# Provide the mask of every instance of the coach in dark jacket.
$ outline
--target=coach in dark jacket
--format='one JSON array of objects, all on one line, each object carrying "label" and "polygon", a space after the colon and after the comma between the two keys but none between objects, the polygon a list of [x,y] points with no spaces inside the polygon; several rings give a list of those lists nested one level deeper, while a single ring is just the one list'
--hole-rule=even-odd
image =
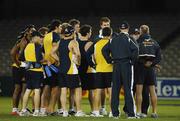
[{"label": "coach in dark jacket", "polygon": [[[156,80],[155,67],[161,60],[161,53],[159,44],[153,39],[151,37],[149,33],[149,27],[146,25],[142,25],[140,28],[140,32],[141,34],[138,40],[137,40],[139,47],[139,57],[137,63],[135,74],[136,92],[136,97],[137,111],[137,115],[141,117],[145,117],[144,116],[141,111],[142,100],[142,96],[143,86],[144,85],[149,88],[150,95],[151,97],[152,111],[152,115],[150,115],[154,118],[156,118],[158,117],[156,113],[157,107],[157,96],[155,90]],[[149,94],[146,94],[146,96],[149,96]]]},{"label": "coach in dark jacket", "polygon": [[118,111],[119,103],[119,98],[120,88],[122,85],[123,83],[125,95],[125,102],[127,105],[127,112],[128,118],[135,118],[135,107],[132,90],[133,86],[133,64],[136,59],[138,55],[138,49],[137,45],[133,42],[129,36],[128,32],[129,30],[129,24],[126,22],[122,22],[120,26],[121,33],[115,38],[110,41],[103,49],[102,51],[103,55],[108,63],[113,63],[113,73],[112,96],[112,100],[111,104],[112,112],[114,117],[118,117],[119,115],[119,109]]}]

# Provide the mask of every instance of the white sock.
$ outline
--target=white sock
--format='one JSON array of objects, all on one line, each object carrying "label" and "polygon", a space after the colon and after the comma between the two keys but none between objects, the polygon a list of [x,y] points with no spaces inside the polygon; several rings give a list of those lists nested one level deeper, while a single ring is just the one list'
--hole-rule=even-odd
[{"label": "white sock", "polygon": [[78,112],[77,110],[77,113],[81,113],[82,111],[83,110],[79,110]]},{"label": "white sock", "polygon": [[25,109],[22,109],[22,112],[26,112],[27,111],[26,107]]},{"label": "white sock", "polygon": [[99,115],[100,114],[99,111],[93,111],[94,114]]},{"label": "white sock", "polygon": [[14,108],[13,107],[12,112],[17,112],[18,110],[18,108]]},{"label": "white sock", "polygon": [[33,112],[38,113],[39,113],[39,110],[37,109]]},{"label": "white sock", "polygon": [[57,109],[57,112],[62,112],[64,110],[62,109]]},{"label": "white sock", "polygon": [[43,113],[46,112],[46,108],[41,108],[40,111],[41,112]]}]

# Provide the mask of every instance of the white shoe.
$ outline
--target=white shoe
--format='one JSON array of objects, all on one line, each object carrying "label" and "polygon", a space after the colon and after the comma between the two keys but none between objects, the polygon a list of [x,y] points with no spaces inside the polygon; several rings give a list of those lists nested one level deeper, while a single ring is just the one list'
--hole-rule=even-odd
[{"label": "white shoe", "polygon": [[112,116],[113,119],[119,119],[119,116]]},{"label": "white shoe", "polygon": [[19,114],[19,116],[30,116],[32,114],[30,112],[26,111],[25,112],[21,111]]},{"label": "white shoe", "polygon": [[76,112],[75,117],[89,117],[89,116],[85,114],[85,113],[81,111],[77,111],[77,114]]},{"label": "white shoe", "polygon": [[105,108],[101,108],[100,111],[99,109],[100,115],[107,115],[108,114]]},{"label": "white shoe", "polygon": [[98,113],[94,111],[89,115],[92,117],[103,117],[105,116],[101,115]]},{"label": "white shoe", "polygon": [[113,117],[113,116],[112,112],[109,112],[109,118]]},{"label": "white shoe", "polygon": [[48,115],[47,114],[46,112],[40,112],[39,115],[40,116],[44,117]]},{"label": "white shoe", "polygon": [[146,118],[148,116],[146,114],[142,113],[137,113],[136,116],[140,118]]},{"label": "white shoe", "polygon": [[31,115],[35,117],[40,116],[39,113],[40,112],[35,112]]},{"label": "white shoe", "polygon": [[147,114],[141,113],[141,116],[144,118],[148,117],[147,116]]},{"label": "white shoe", "polygon": [[140,119],[140,117],[136,116],[131,116],[133,117],[130,116],[126,118],[129,119]]},{"label": "white shoe", "polygon": [[57,114],[59,115],[63,115],[63,109],[57,109]]},{"label": "white shoe", "polygon": [[68,117],[69,113],[68,115],[68,111],[63,111],[62,117]]}]

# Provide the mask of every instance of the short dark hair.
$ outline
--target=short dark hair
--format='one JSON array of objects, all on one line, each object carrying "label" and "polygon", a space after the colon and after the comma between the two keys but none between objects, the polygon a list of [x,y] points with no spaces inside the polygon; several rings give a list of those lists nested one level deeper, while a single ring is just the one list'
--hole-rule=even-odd
[{"label": "short dark hair", "polygon": [[79,29],[81,30],[79,31],[82,36],[86,36],[87,34],[88,33],[89,33],[92,28],[90,25],[81,25],[83,26]]},{"label": "short dark hair", "polygon": [[110,23],[111,22],[109,18],[107,17],[102,17],[100,20],[100,24],[101,26],[103,22],[109,22]]},{"label": "short dark hair", "polygon": [[72,19],[68,22],[73,28],[76,24],[80,24],[80,21],[76,19]]},{"label": "short dark hair", "polygon": [[45,36],[45,33],[49,31],[50,30],[46,27],[41,27],[38,31],[41,35]]},{"label": "short dark hair", "polygon": [[52,20],[50,26],[49,25],[49,30],[52,31],[56,29],[57,26],[58,28],[60,24],[61,24],[63,23],[59,20],[57,19],[53,19],[55,20]]},{"label": "short dark hair", "polygon": [[110,27],[106,27],[102,29],[102,36],[110,36],[112,33],[112,28]]}]

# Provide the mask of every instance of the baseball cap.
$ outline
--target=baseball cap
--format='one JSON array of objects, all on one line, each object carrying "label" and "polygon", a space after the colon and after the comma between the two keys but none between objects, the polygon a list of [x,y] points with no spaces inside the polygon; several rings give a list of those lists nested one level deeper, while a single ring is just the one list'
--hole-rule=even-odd
[{"label": "baseball cap", "polygon": [[140,34],[140,32],[138,28],[134,28],[132,32],[134,34]]},{"label": "baseball cap", "polygon": [[125,29],[129,28],[129,26],[128,22],[124,21],[120,24],[120,29]]},{"label": "baseball cap", "polygon": [[37,36],[42,38],[44,36],[42,35],[37,31],[33,31],[31,35],[33,37]]}]

